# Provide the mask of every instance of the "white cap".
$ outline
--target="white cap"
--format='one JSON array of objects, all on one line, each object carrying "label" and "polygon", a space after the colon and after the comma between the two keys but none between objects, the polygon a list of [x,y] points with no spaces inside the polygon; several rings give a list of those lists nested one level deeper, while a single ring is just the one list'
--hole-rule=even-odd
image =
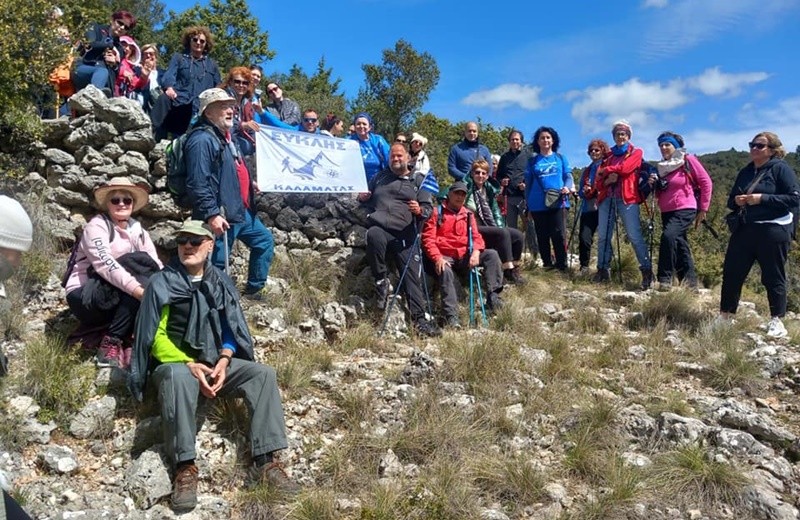
[{"label": "white cap", "polygon": [[23,252],[29,250],[32,244],[33,230],[32,223],[27,213],[20,203],[14,199],[4,195],[0,195],[0,248],[4,248]]}]

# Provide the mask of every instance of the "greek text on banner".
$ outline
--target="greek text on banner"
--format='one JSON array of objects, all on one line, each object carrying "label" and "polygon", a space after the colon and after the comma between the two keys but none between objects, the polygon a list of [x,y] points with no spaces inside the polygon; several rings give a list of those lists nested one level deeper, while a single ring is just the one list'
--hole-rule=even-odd
[{"label": "greek text on banner", "polygon": [[367,185],[365,172],[359,146],[356,141],[303,132],[279,129],[273,127],[261,126],[260,131],[256,133],[257,182],[259,189],[264,192],[299,192],[338,193],[367,192]]}]

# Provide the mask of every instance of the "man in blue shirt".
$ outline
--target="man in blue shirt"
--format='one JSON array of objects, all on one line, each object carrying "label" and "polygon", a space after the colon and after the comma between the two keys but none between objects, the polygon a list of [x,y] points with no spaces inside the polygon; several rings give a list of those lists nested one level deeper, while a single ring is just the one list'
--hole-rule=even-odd
[{"label": "man in blue shirt", "polygon": [[479,142],[478,136],[479,132],[477,123],[473,122],[468,122],[464,128],[464,139],[452,147],[448,159],[448,173],[456,180],[463,180],[465,176],[469,174],[472,163],[479,157],[484,158],[489,164],[489,177],[492,177],[492,162],[491,155],[487,147]]}]

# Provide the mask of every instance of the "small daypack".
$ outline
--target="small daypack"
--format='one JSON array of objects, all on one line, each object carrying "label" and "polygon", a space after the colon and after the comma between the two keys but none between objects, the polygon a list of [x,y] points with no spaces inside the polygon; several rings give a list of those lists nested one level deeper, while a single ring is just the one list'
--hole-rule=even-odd
[{"label": "small daypack", "polygon": [[223,144],[212,127],[205,125],[192,128],[186,133],[173,140],[166,148],[167,168],[167,186],[174,200],[179,207],[186,209],[192,209],[195,201],[193,194],[187,192],[186,185],[188,171],[187,170],[184,152],[185,145],[189,138],[195,131],[202,130],[207,132],[214,136],[219,143],[220,147],[217,153],[217,167],[221,165]]}]

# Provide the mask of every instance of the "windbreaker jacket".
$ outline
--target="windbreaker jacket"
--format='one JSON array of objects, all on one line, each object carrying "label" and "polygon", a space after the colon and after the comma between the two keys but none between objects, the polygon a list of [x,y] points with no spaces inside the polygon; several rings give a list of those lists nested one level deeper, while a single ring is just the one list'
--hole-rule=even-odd
[{"label": "windbreaker jacket", "polygon": [[[381,227],[396,236],[416,236],[417,226],[431,216],[433,209],[433,199],[431,193],[419,188],[425,176],[424,174],[411,174],[403,176],[398,176],[388,169],[380,172],[372,178],[368,185],[371,196],[365,204],[368,211],[367,218],[369,225]],[[418,218],[409,211],[408,203],[411,199],[419,202],[422,213]]]},{"label": "windbreaker jacket", "polygon": [[[444,257],[455,259],[460,259],[469,253],[468,219],[469,219],[472,238],[473,250],[483,251],[486,247],[483,239],[477,229],[477,223],[473,214],[463,205],[458,212],[454,212],[446,202],[434,208],[431,217],[427,220],[423,229],[422,237],[423,249],[426,256],[434,262]],[[439,210],[442,211],[441,225],[439,225]]]},{"label": "windbreaker jacket", "polygon": [[299,105],[294,101],[285,97],[281,102],[273,102],[263,108],[282,122],[295,127],[299,126],[301,121],[301,113]]},{"label": "windbreaker jacket", "polygon": [[[603,161],[595,178],[594,186],[597,192],[598,204],[611,194],[612,189],[616,188],[618,196],[620,196],[625,204],[637,204],[641,202],[639,191],[639,178],[638,174],[642,161],[643,155],[642,151],[629,142],[629,147],[625,154],[619,156],[609,153]],[[610,173],[615,173],[619,175],[616,185],[604,186],[604,182]]]},{"label": "windbreaker jacket", "polygon": [[[712,180],[702,165],[696,157],[686,154],[684,160],[684,165],[663,177],[668,181],[665,191],[656,190],[655,195],[661,212],[668,212],[686,209],[698,209],[704,211],[708,211],[712,195]],[[700,191],[699,209],[694,192],[696,186]],[[688,162],[688,169],[685,164]]]},{"label": "windbreaker jacket", "polygon": [[756,168],[752,161],[739,172],[727,202],[728,209],[738,212],[739,208],[735,203],[734,196],[746,193],[751,182],[766,169],[766,172],[751,192],[762,194],[760,204],[744,207],[743,213],[744,223],[773,220],[786,216],[790,212],[796,212],[800,201],[800,189],[795,172],[784,160],[773,158],[760,168]]},{"label": "windbreaker jacket", "polygon": [[234,283],[227,274],[212,265],[210,259],[206,261],[203,278],[198,288],[194,287],[185,268],[176,257],[165,269],[153,275],[143,297],[136,320],[134,345],[128,379],[128,386],[134,398],[141,402],[146,382],[151,347],[161,319],[163,307],[179,301],[191,300],[191,308],[183,343],[196,353],[195,360],[214,365],[218,359],[222,343],[222,319],[226,319],[236,344],[235,357],[254,361],[253,345],[246,321],[239,303],[239,294]]}]

